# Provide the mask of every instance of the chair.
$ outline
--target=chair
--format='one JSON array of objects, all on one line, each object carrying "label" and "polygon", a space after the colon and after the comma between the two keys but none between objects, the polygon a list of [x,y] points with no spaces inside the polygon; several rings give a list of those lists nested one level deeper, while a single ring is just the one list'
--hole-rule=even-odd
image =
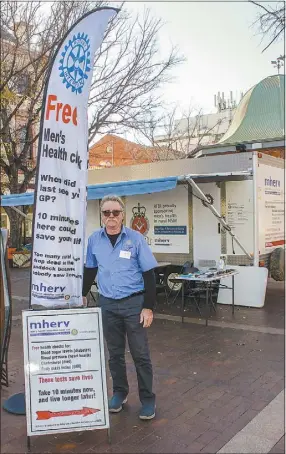
[{"label": "chair", "polygon": [[[97,305],[98,289],[96,279],[93,283],[91,288],[87,296],[87,307],[91,306],[90,305],[90,300],[92,299],[95,304],[96,305]],[[92,291],[92,288],[95,287],[95,291]],[[93,295],[95,294],[96,296]]]},{"label": "chair", "polygon": [[166,300],[168,305],[168,294],[166,286],[166,281],[165,277],[166,275],[166,271],[167,267],[161,268],[159,267],[155,269],[156,287],[156,294],[164,292],[165,294]]},{"label": "chair", "polygon": [[[202,315],[200,309],[201,295],[206,294],[206,290],[207,286],[206,282],[190,281],[185,281],[184,286],[184,295],[186,299],[189,298],[193,299],[196,307],[200,315]],[[186,274],[193,273],[200,270],[198,268],[194,267],[192,262],[187,261],[182,267],[180,274]],[[218,289],[219,285],[216,280],[209,286],[209,296],[212,307],[216,312],[215,303],[213,297],[213,290]],[[182,288],[180,288],[177,292],[172,303],[174,304]],[[176,283],[175,279],[173,282]],[[172,279],[169,280],[172,281]]]},{"label": "chair", "polygon": [[[184,263],[178,275],[185,275],[198,270],[198,269],[193,267],[193,262],[188,261]],[[192,281],[188,282],[186,282],[184,286],[185,288],[185,294],[186,292],[186,288],[189,287],[194,287],[194,282]],[[172,302],[172,304],[174,304],[180,292],[181,292],[182,287],[181,285],[175,296]],[[176,280],[171,278],[170,280],[173,284],[173,288],[178,283]],[[172,291],[172,289],[171,289],[169,294],[169,296]]]}]

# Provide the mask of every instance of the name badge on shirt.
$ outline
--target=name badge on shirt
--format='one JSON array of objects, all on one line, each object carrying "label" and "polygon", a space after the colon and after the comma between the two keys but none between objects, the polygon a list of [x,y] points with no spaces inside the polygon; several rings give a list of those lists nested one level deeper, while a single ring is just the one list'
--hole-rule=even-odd
[{"label": "name badge on shirt", "polygon": [[120,253],[119,257],[121,258],[130,259],[131,255],[131,252],[129,251],[125,251],[121,250]]}]

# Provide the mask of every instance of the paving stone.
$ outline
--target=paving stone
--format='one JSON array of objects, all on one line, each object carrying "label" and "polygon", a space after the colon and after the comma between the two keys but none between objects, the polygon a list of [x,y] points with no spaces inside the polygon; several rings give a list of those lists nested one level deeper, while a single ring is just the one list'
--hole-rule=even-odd
[{"label": "paving stone", "polygon": [[232,439],[228,444],[217,452],[220,454],[228,454],[247,453],[245,454],[254,453],[268,453],[272,446],[272,442],[268,439],[259,437],[251,434],[244,434],[242,440],[236,441],[236,438]]},{"label": "paving stone", "polygon": [[203,444],[205,446],[211,442],[213,440],[219,436],[221,434],[217,431],[213,430],[209,430],[205,432],[196,439],[196,442]]},{"label": "paving stone", "polygon": [[[34,452],[71,452],[75,453],[84,452],[96,453],[109,452],[169,452],[203,452],[216,453],[277,396],[284,386],[284,338],[280,335],[212,326],[207,327],[197,324],[184,324],[163,320],[155,320],[149,331],[150,344],[154,369],[154,384],[157,397],[157,412],[155,420],[143,423],[137,418],[140,405],[137,393],[136,375],[130,354],[127,354],[127,368],[130,381],[129,403],[120,414],[111,416],[112,446],[108,444],[104,431],[88,431],[80,433],[60,434],[56,437],[47,436],[33,437]],[[9,352],[9,375],[11,382],[8,389],[2,389],[2,402],[12,394],[24,390],[23,355],[21,319],[13,321],[11,342]],[[8,414],[2,410],[1,417],[1,453],[24,453],[26,449],[26,426],[25,417]],[[276,316],[272,312],[271,303],[277,309],[279,305],[272,295],[271,300],[262,311],[255,309],[255,313],[264,327],[280,327],[280,322],[275,325]],[[28,296],[28,282],[26,273],[15,273],[17,296],[23,287],[23,296]],[[15,316],[21,315],[19,310],[26,307],[26,301],[15,300]],[[235,314],[239,322],[241,314],[254,313],[244,308]],[[283,449],[282,442],[276,446],[278,454]],[[108,390],[112,389],[108,373]],[[283,317],[283,311],[280,307],[279,318]],[[250,315],[252,326],[255,317]],[[272,287],[270,295],[276,294]],[[263,312],[264,316],[258,315]]]},{"label": "paving stone", "polygon": [[284,454],[285,452],[285,434],[273,447],[269,452],[269,453],[274,454]]}]

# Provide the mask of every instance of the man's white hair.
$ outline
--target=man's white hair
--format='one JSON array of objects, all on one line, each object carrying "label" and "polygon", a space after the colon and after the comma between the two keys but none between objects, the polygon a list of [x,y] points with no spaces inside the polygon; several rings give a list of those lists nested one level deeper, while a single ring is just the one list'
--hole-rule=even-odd
[{"label": "man's white hair", "polygon": [[125,207],[123,202],[121,198],[119,196],[113,195],[107,195],[106,197],[105,195],[101,201],[100,205],[100,209],[101,211],[104,204],[105,203],[111,201],[118,202],[120,205],[123,211],[125,211]]}]

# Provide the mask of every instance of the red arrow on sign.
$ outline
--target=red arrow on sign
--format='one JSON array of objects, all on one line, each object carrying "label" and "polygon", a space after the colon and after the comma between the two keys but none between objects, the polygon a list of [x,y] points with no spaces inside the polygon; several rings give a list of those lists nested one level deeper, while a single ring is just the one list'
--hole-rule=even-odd
[{"label": "red arrow on sign", "polygon": [[61,417],[77,415],[81,415],[84,417],[95,413],[100,411],[99,409],[95,409],[87,407],[84,407],[80,410],[71,410],[55,412],[49,411],[38,411],[36,412],[37,416],[37,420],[45,420],[56,417]]}]

